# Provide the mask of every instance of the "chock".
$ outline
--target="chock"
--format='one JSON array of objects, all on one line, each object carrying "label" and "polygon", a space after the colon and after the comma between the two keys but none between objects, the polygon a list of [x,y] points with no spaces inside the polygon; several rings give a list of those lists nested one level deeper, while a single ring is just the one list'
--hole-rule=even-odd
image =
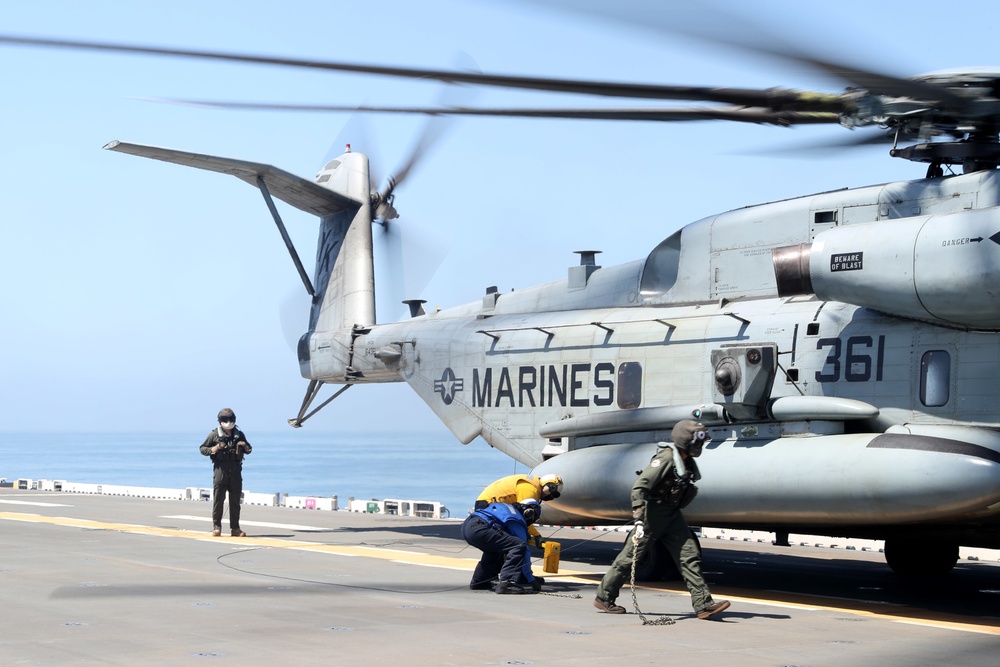
[{"label": "chock", "polygon": [[543,545],[544,552],[543,559],[543,571],[547,573],[558,573],[561,549],[561,543],[553,541],[546,541]]}]

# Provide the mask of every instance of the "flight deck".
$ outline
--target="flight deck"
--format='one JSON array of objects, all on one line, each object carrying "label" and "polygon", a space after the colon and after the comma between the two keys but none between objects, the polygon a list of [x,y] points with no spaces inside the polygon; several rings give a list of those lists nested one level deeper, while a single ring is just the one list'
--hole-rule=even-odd
[{"label": "flight deck", "polygon": [[891,572],[878,553],[703,539],[704,571],[715,597],[732,600],[732,607],[715,621],[697,620],[681,582],[670,581],[638,586],[637,603],[647,620],[673,619],[672,625],[642,625],[626,586],[619,600],[631,613],[617,616],[600,613],[592,606],[596,585],[621,545],[623,532],[541,526],[542,535],[562,544],[558,574],[542,572],[541,552],[533,549],[537,572],[546,578],[543,595],[503,595],[467,589],[479,553],[460,537],[461,520],[246,505],[240,519],[247,538],[210,537],[209,503],[4,488],[0,490],[0,604],[5,618],[0,654],[3,664],[382,665],[636,665],[669,662],[673,665],[843,665],[993,665],[1000,645],[1000,564],[961,561],[949,577],[932,583],[903,580]]}]

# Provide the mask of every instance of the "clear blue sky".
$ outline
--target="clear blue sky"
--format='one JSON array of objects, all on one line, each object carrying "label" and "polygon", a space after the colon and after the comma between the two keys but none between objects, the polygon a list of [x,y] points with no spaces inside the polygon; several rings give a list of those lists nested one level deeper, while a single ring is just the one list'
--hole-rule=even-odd
[{"label": "clear blue sky", "polygon": [[[257,190],[233,178],[102,151],[105,142],[120,139],[266,162],[311,177],[336,144],[348,139],[386,174],[402,160],[422,121],[395,116],[369,117],[367,133],[341,136],[350,115],[203,110],[144,102],[139,97],[209,98],[312,103],[429,104],[439,95],[439,86],[362,76],[164,59],[0,47],[3,94],[2,224],[0,228],[0,430],[204,430],[222,405],[234,407],[247,430],[281,429],[296,411],[305,387],[278,315],[303,289]],[[708,123],[659,124],[464,118],[397,194],[401,215],[447,241],[448,253],[420,296],[443,308],[478,299],[490,284],[504,291],[563,278],[578,249],[600,249],[605,266],[643,257],[657,242],[686,223],[725,209],[818,191],[922,176],[923,167],[889,158],[881,147],[834,155],[767,155],[766,149],[848,134],[837,127],[785,129]],[[449,68],[462,53],[486,72],[662,83],[757,87],[781,86],[839,91],[844,85],[798,67],[630,26],[542,8],[538,3],[441,0],[359,2],[62,2],[42,1],[0,4],[2,32],[428,67]],[[949,67],[1000,64],[995,35],[1000,12],[991,1],[893,3],[850,0],[836,3],[740,2],[775,32],[877,70],[903,76]],[[353,388],[305,427],[317,430],[444,429],[404,385]],[[601,104],[584,98],[483,89],[475,101],[484,105]],[[285,221],[310,268],[314,251],[315,219],[283,206]]]}]

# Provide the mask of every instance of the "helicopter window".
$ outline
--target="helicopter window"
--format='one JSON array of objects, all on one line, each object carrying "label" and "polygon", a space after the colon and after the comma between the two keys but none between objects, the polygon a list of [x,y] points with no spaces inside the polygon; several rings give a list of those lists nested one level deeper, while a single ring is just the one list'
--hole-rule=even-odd
[{"label": "helicopter window", "polygon": [[636,362],[625,362],[620,365],[618,369],[618,389],[617,404],[620,409],[633,409],[638,407],[641,403],[642,368],[640,364]]},{"label": "helicopter window", "polygon": [[939,350],[933,350],[925,353],[921,360],[920,385],[920,400],[926,407],[939,407],[944,405],[949,401],[950,385],[950,355],[947,351]]},{"label": "helicopter window", "polygon": [[679,230],[659,244],[649,255],[643,269],[640,288],[641,293],[646,295],[666,293],[676,282],[680,260],[681,234]]},{"label": "helicopter window", "polygon": [[837,222],[837,210],[832,210],[830,211],[817,211],[814,215],[814,222],[818,224],[831,224]]},{"label": "helicopter window", "polygon": [[819,323],[815,322],[807,323],[807,328],[806,335],[819,335]]}]

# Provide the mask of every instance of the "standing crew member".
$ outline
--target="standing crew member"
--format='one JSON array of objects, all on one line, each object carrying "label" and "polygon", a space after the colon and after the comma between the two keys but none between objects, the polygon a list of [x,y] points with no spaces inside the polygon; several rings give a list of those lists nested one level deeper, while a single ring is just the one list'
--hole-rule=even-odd
[{"label": "standing crew member", "polygon": [[641,559],[649,550],[653,542],[659,541],[673,559],[691,595],[692,606],[700,619],[706,619],[730,607],[729,601],[713,599],[701,573],[699,548],[680,510],[692,500],[698,491],[693,483],[701,477],[694,459],[701,455],[703,444],[711,440],[703,424],[690,420],[684,420],[675,425],[671,434],[672,443],[659,443],[660,449],[636,481],[630,494],[635,526],[626,539],[624,546],[599,585],[593,606],[607,613],[624,614],[627,609],[614,603],[621,588],[630,578],[633,558]]},{"label": "standing crew member", "polygon": [[229,520],[232,537],[243,537],[247,534],[241,530],[239,522],[242,490],[242,462],[245,455],[251,453],[252,449],[243,432],[236,427],[236,416],[230,408],[224,408],[218,414],[219,427],[210,432],[200,447],[201,454],[210,456],[214,464],[212,517],[213,525],[212,536],[221,536],[225,498],[227,491],[229,495]]},{"label": "standing crew member", "polygon": [[[513,474],[499,479],[487,486],[477,499],[474,506],[478,510],[497,502],[506,504],[523,503],[530,499],[538,502],[551,500],[559,498],[563,482],[558,475],[550,474],[540,477],[521,474]],[[528,532],[535,547],[542,548],[541,536],[538,530],[529,521]]]},{"label": "standing crew member", "polygon": [[532,573],[527,543],[528,527],[540,517],[541,507],[536,499],[528,499],[523,503],[493,503],[483,508],[474,510],[462,524],[462,534],[467,543],[481,550],[483,554],[474,572],[470,588],[476,590],[485,590],[491,588],[493,580],[498,580],[494,591],[499,594],[515,594],[539,592],[543,581]]}]

